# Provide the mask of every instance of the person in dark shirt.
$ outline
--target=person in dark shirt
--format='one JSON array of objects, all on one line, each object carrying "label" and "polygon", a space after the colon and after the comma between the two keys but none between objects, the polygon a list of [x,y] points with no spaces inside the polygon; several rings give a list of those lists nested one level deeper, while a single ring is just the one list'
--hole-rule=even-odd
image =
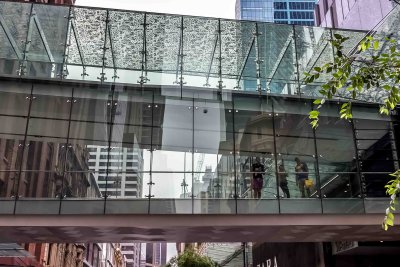
[{"label": "person in dark shirt", "polygon": [[[308,167],[306,163],[301,161],[297,156],[295,159],[296,164],[295,168],[296,176],[296,181],[299,187],[299,189],[301,193],[302,198],[305,198],[305,182],[307,178],[308,180]],[[307,187],[306,189],[308,197],[310,196],[310,189]]]},{"label": "person in dark shirt", "polygon": [[251,169],[253,176],[252,182],[252,186],[254,193],[254,197],[258,199],[261,198],[261,191],[263,187],[263,175],[265,172],[265,168],[263,164],[261,164],[260,159],[259,157],[256,157],[255,163],[252,164],[252,171]]},{"label": "person in dark shirt", "polygon": [[290,198],[290,193],[288,188],[288,184],[287,177],[288,175],[283,165],[279,165],[278,168],[278,179],[279,185],[283,192],[287,198]]}]

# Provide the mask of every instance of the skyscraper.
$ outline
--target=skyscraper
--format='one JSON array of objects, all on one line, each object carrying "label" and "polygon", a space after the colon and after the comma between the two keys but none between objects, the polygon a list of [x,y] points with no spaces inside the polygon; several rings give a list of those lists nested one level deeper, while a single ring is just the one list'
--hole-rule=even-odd
[{"label": "skyscraper", "polygon": [[[94,172],[94,176],[97,182],[103,196],[107,195],[110,197],[141,197],[142,191],[142,175],[141,173],[143,162],[142,152],[138,149],[133,148],[112,148],[109,152],[107,147],[89,145],[87,148],[90,154],[89,164],[89,169]],[[110,171],[106,172],[107,164]]]},{"label": "skyscraper", "polygon": [[306,25],[314,26],[314,14],[315,0],[236,0],[236,19],[251,20],[289,24]]}]

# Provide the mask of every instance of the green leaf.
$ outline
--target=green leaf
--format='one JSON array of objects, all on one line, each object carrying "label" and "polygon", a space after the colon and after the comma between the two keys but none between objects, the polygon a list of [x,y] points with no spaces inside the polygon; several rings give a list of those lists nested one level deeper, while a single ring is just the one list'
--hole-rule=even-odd
[{"label": "green leaf", "polygon": [[318,116],[320,112],[315,110],[309,112],[309,117],[310,119],[314,119],[318,118]]},{"label": "green leaf", "polygon": [[340,40],[344,37],[343,36],[337,33],[335,33],[334,36],[336,39]]},{"label": "green leaf", "polygon": [[313,105],[314,104],[318,105],[321,104],[321,99],[317,99],[313,101]]},{"label": "green leaf", "polygon": [[321,72],[321,68],[319,67],[314,67],[314,70],[318,72]]},{"label": "green leaf", "polygon": [[380,41],[376,40],[373,45],[375,50],[378,50],[379,46],[379,42]]}]

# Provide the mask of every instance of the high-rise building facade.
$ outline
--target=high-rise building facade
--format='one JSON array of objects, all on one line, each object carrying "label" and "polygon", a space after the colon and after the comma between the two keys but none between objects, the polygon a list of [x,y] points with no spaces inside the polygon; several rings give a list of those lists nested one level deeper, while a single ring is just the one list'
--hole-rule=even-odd
[{"label": "high-rise building facade", "polygon": [[237,0],[235,9],[236,19],[271,22],[286,24],[308,25],[310,26],[314,25],[314,14],[315,0]]},{"label": "high-rise building facade", "polygon": [[143,151],[133,148],[121,148],[113,147],[109,149],[105,146],[94,146],[90,145],[87,147],[90,157],[88,164],[89,168],[93,173],[103,196],[107,195],[109,197],[142,197],[142,189]]},{"label": "high-rise building facade", "polygon": [[141,243],[121,243],[121,251],[124,256],[126,260],[126,267],[138,267],[140,266],[141,252]]},{"label": "high-rise building facade", "polygon": [[347,29],[370,30],[377,24],[391,11],[395,4],[394,1],[388,0],[319,0],[315,8],[316,22],[316,26]]},{"label": "high-rise building facade", "polygon": [[167,243],[146,243],[145,246],[145,266],[148,267],[157,267],[164,266],[166,263]]}]

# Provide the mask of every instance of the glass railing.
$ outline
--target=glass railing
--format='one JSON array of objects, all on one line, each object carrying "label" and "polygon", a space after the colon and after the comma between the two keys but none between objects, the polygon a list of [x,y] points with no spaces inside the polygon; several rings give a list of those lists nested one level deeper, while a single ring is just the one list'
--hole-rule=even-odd
[{"label": "glass railing", "polygon": [[[179,88],[184,86],[267,92],[276,94],[318,96],[319,83],[303,85],[304,72],[333,60],[333,48],[329,41],[337,30],[307,26],[282,25],[269,23],[174,15],[72,6],[61,6],[1,1],[0,6],[0,39],[2,43],[0,50],[0,74],[21,77],[93,81],[171,86]],[[348,51],[365,36],[365,32],[340,30],[341,34],[352,38],[346,43]]]}]

